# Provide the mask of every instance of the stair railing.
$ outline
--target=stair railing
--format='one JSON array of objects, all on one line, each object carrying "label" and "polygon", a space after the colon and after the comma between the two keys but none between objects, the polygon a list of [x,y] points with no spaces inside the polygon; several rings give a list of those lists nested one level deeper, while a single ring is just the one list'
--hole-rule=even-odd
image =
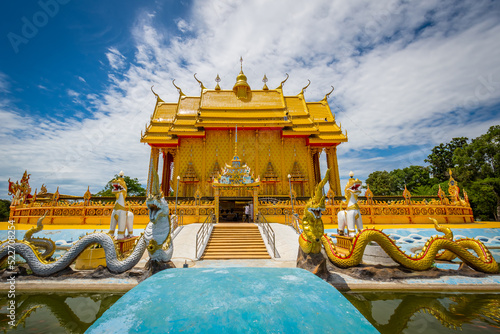
[{"label": "stair railing", "polygon": [[288,214],[288,212],[285,216],[285,224],[291,226],[296,232],[298,234],[302,233],[302,231],[300,227],[300,221],[298,215],[294,214]]},{"label": "stair railing", "polygon": [[205,249],[211,234],[213,227],[215,219],[215,214],[211,213],[207,217],[198,231],[196,235],[196,249],[195,258],[198,260],[202,255]]},{"label": "stair railing", "polygon": [[259,212],[257,215],[257,221],[260,227],[262,232],[266,238],[268,244],[271,248],[275,259],[277,256],[277,251],[275,243],[275,234],[273,230],[268,222],[266,218],[263,214]]},{"label": "stair railing", "polygon": [[180,214],[176,215],[175,214],[170,216],[171,224],[172,231],[175,231],[179,226],[183,226],[183,219],[184,215],[179,213]]}]

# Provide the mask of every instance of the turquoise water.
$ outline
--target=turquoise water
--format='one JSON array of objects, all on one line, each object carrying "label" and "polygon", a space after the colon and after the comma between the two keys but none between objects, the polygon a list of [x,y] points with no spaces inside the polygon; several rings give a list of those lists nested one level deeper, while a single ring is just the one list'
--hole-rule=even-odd
[{"label": "turquoise water", "polygon": [[[500,294],[438,293],[398,293],[376,292],[349,292],[343,294],[370,322],[376,329],[382,333],[500,333],[500,320],[499,316],[500,304]],[[18,298],[18,306],[17,313],[23,315],[30,309],[36,306],[41,306],[28,315],[24,323],[19,325],[18,329],[11,329],[7,322],[6,309],[8,300],[5,295],[0,297],[0,332],[15,333],[84,333],[95,321],[100,316],[124,294],[120,293],[45,293],[29,294],[23,293],[22,297]],[[423,311],[431,307],[437,310],[437,317]],[[456,325],[456,329],[446,327]]]},{"label": "turquoise water", "polygon": [[295,268],[191,268],[165,270],[149,278],[128,292],[88,329],[87,333],[158,333],[162,332],[211,333],[377,333],[373,326],[332,286],[306,270]]}]

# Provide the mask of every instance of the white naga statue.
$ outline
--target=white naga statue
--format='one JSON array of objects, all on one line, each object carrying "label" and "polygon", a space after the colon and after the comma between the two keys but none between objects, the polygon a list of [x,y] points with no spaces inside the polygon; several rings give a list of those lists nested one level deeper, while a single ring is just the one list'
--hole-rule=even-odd
[{"label": "white naga statue", "polygon": [[348,236],[352,237],[356,235],[356,227],[360,232],[363,228],[362,219],[361,215],[360,208],[357,202],[359,194],[361,193],[360,189],[362,182],[358,179],[354,179],[354,173],[351,171],[349,174],[350,178],[345,188],[345,197],[347,201],[347,208],[345,209],[342,208],[344,202],[341,202],[340,206],[340,210],[338,213],[338,235],[345,235],[344,232],[346,226],[348,230]]},{"label": "white naga statue", "polygon": [[126,230],[129,233],[125,236],[130,238],[133,234],[133,223],[134,215],[129,205],[128,209],[125,205],[125,199],[127,195],[127,187],[124,178],[124,174],[122,170],[119,174],[119,177],[111,181],[112,185],[112,191],[116,197],[116,201],[111,216],[110,229],[108,233],[113,236],[115,231],[116,226],[118,223],[118,228],[117,239],[124,239]]}]

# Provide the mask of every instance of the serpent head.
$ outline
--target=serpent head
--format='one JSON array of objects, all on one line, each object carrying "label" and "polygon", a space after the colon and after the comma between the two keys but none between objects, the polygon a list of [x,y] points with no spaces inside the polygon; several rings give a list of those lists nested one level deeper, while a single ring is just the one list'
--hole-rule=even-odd
[{"label": "serpent head", "polygon": [[123,195],[124,200],[127,195],[127,187],[125,181],[123,177],[123,172],[120,172],[120,177],[114,178],[111,182],[112,190],[112,194],[113,192],[118,200],[119,195],[123,193]]}]

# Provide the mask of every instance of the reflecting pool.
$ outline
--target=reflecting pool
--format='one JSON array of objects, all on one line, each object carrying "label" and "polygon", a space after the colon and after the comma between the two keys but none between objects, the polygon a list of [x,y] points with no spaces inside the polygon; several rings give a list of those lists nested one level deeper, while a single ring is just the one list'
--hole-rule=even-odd
[{"label": "reflecting pool", "polygon": [[[421,293],[381,292],[348,292],[343,294],[365,317],[376,329],[382,333],[500,333],[500,293]],[[0,332],[15,333],[83,333],[110,307],[121,297],[123,293],[23,293],[17,296],[16,322],[25,317],[16,329],[11,329],[8,323],[7,312],[8,299],[6,295],[0,296]]]},{"label": "reflecting pool", "polygon": [[343,294],[365,317],[376,329],[382,333],[500,333],[500,294],[496,293],[487,294],[471,293],[444,293],[368,292],[348,292]]},{"label": "reflecting pool", "polygon": [[15,333],[83,333],[89,327],[112,305],[124,294],[122,293],[22,293],[17,293],[16,298],[17,307],[16,310],[16,318],[17,328],[13,328],[7,323],[11,320],[7,317],[8,311],[7,309],[9,301],[6,295],[2,294],[0,298],[0,332]]}]

